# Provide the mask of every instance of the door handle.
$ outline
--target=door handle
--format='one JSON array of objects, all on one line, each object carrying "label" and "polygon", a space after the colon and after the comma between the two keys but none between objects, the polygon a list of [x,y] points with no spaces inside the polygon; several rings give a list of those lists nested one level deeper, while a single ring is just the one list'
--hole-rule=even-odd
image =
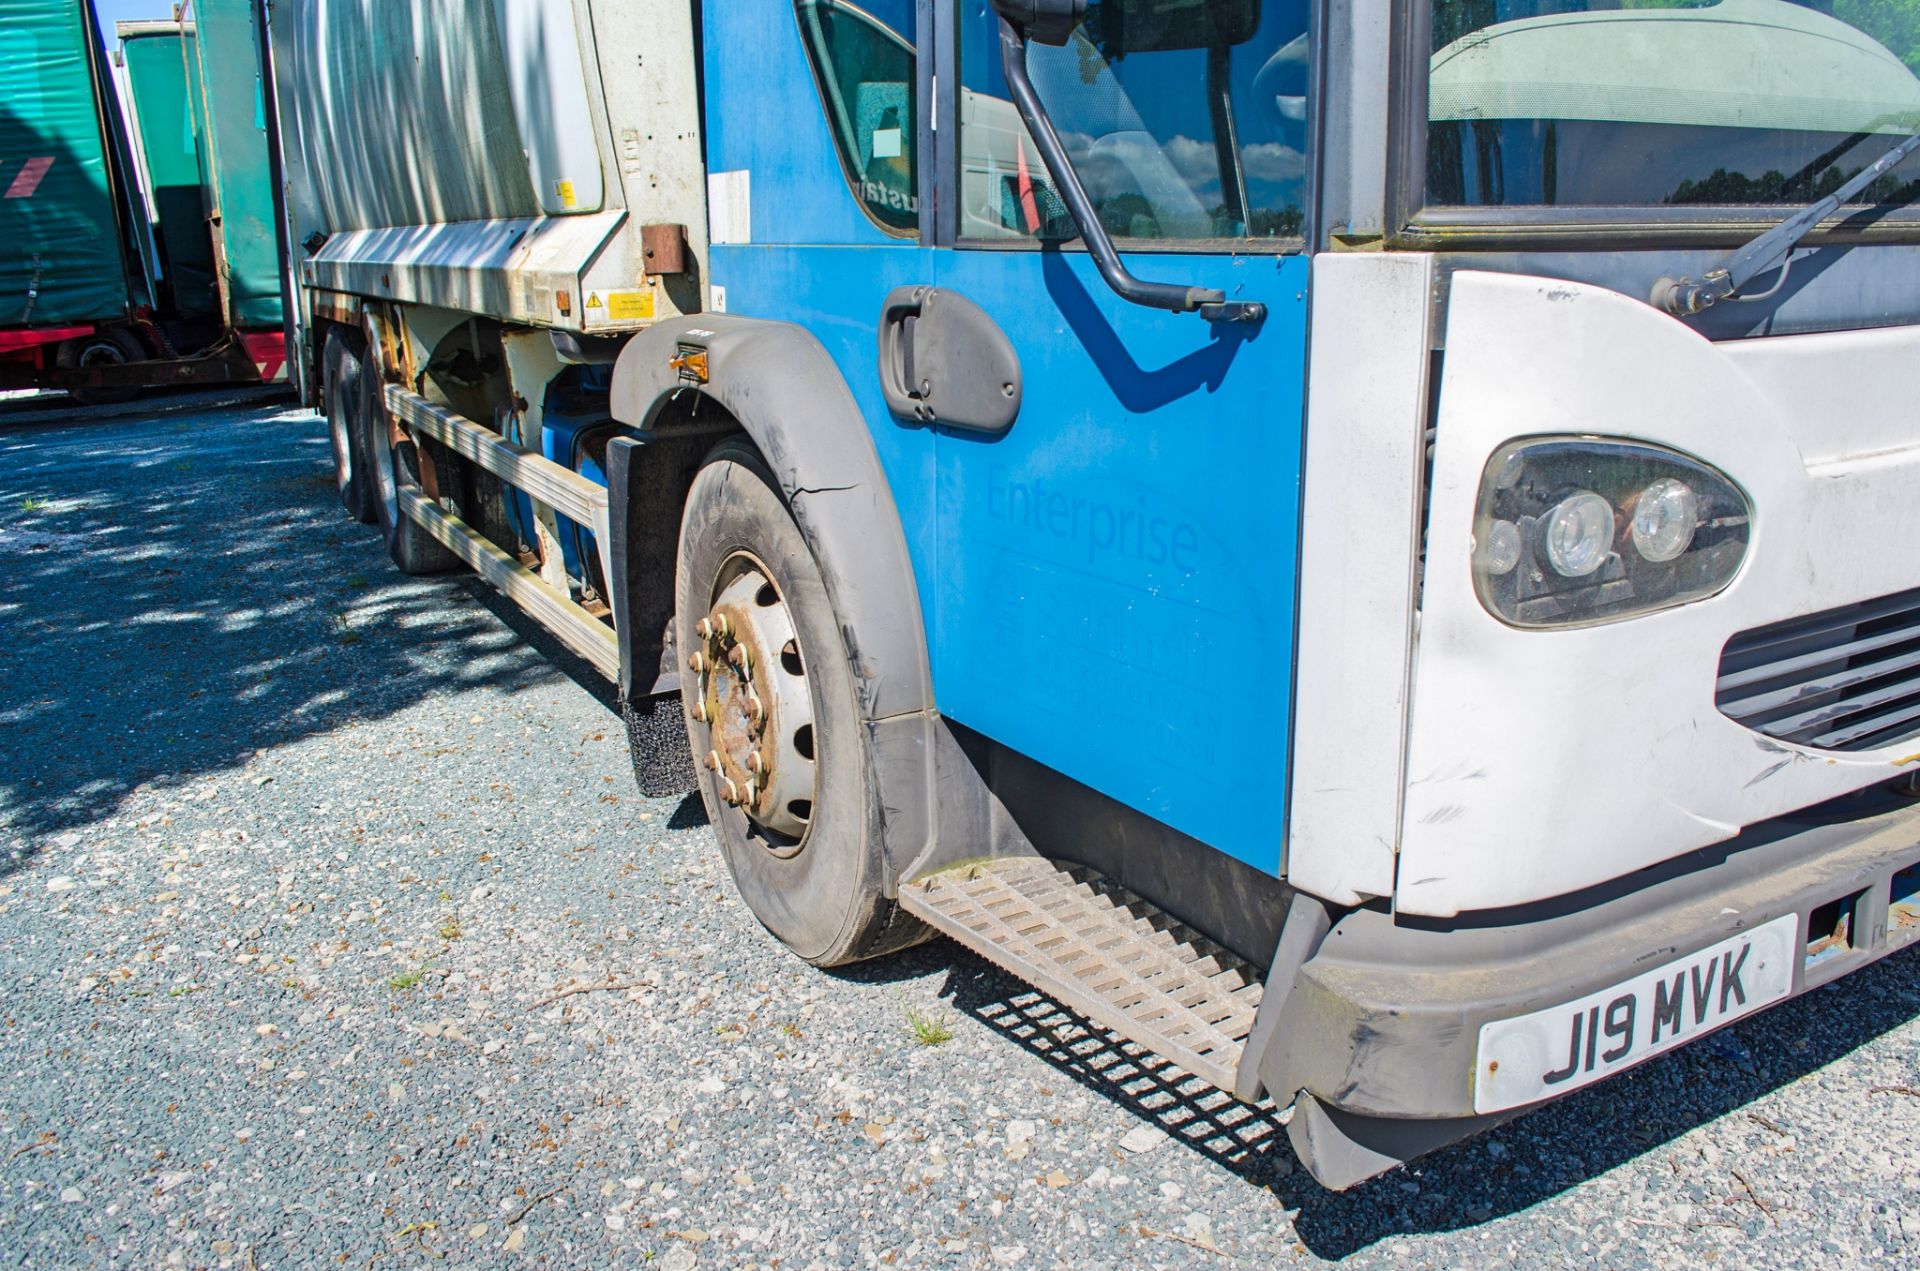
[{"label": "door handle", "polygon": [[959,292],[925,286],[895,288],[883,303],[878,330],[881,391],[890,411],[898,418],[924,424],[998,434],[1009,429],[1018,415],[1023,393],[1021,367],[1012,342],[985,311]]},{"label": "door handle", "polygon": [[914,355],[915,329],[923,312],[925,299],[934,288],[909,286],[896,289],[887,296],[882,309],[879,327],[879,364],[882,392],[890,411],[897,416],[923,422],[932,422],[936,419],[928,403],[932,385],[918,378]]}]

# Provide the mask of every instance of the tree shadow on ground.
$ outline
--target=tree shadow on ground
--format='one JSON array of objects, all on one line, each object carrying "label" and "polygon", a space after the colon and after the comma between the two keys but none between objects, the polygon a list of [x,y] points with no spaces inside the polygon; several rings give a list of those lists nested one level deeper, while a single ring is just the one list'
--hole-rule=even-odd
[{"label": "tree shadow on ground", "polygon": [[482,687],[512,693],[569,675],[610,705],[612,688],[481,582],[465,574],[410,580],[392,568],[376,530],[347,521],[334,490],[325,424],[304,410],[259,405],[247,409],[174,399],[161,412],[91,423],[85,409],[53,410],[54,423],[17,424],[25,411],[0,408],[0,547],[10,561],[0,585],[0,715],[8,761],[0,770],[0,878],[24,868],[46,843],[112,814],[139,787],[175,788],[244,764],[255,754],[405,708],[430,695]]},{"label": "tree shadow on ground", "polygon": [[230,407],[291,408],[294,400],[293,390],[285,385],[240,384],[215,387],[193,386],[169,386],[143,389],[132,402],[85,405],[63,392],[51,390],[0,394],[0,435],[10,434],[15,429],[48,425],[97,427],[110,423],[196,418]]},{"label": "tree shadow on ground", "polygon": [[[0,767],[0,878],[24,868],[47,840],[110,816],[133,789],[178,787],[245,764],[255,753],[403,709],[428,695],[484,687],[512,693],[568,676],[611,707],[611,687],[508,602],[467,574],[420,580],[398,576],[373,530],[345,521],[333,489],[326,431],[313,415],[186,403],[179,410],[90,424],[79,411],[58,423],[6,426],[19,415],[0,404],[0,547],[11,567],[0,579],[0,710],[8,763]],[[1274,1108],[1246,1105],[1113,1037],[955,944],[941,941],[839,974],[873,984],[942,971],[953,1006],[1082,1085],[1253,1185],[1269,1189],[1292,1212],[1299,1240],[1315,1254],[1338,1259],[1394,1235],[1455,1230],[1536,1205],[1732,1112],[1852,1052],[1920,1014],[1920,958],[1909,950],[1481,1136],[1342,1194],[1324,1193],[1297,1166]],[[696,796],[673,812],[675,828],[705,821]]]},{"label": "tree shadow on ground", "polygon": [[[993,965],[944,939],[850,975],[877,981],[946,970],[942,993],[956,1008],[1091,1091],[1252,1185],[1267,1189],[1291,1212],[1298,1240],[1316,1256],[1338,1260],[1392,1236],[1457,1231],[1529,1208],[1648,1153],[1846,1056],[1920,1014],[1920,957],[1909,949],[1491,1131],[1339,1194],[1322,1190],[1297,1162],[1280,1113],[1269,1101],[1250,1106],[1097,1026]],[[1763,1224],[1768,1220],[1757,1208],[1734,1216]],[[1739,1204],[1740,1185],[1728,1175],[1729,1203]],[[1862,1122],[1876,1114],[1869,1106],[1859,1110]]]}]

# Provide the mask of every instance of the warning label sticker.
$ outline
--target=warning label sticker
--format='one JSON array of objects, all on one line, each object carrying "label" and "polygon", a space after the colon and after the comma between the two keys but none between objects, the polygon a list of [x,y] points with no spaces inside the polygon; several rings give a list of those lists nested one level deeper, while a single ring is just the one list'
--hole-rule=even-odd
[{"label": "warning label sticker", "polygon": [[622,290],[603,292],[589,292],[585,306],[589,320],[618,323],[651,320],[655,313],[654,299],[651,290]]},{"label": "warning label sticker", "polygon": [[623,291],[609,294],[609,318],[614,321],[650,320],[654,315],[654,301],[651,291]]}]

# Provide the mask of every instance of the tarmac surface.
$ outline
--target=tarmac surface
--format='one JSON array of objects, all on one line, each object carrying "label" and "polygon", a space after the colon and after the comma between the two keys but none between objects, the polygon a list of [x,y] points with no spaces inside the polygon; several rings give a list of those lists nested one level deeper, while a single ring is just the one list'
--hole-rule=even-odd
[{"label": "tarmac surface", "polygon": [[1146,1267],[1842,1267],[1920,1262],[1920,957],[1909,951],[1344,1195],[1323,1193],[1295,1165],[1277,1114],[1180,1081],[946,941],[836,975],[808,969],[766,936],[735,896],[696,800],[648,800],[636,793],[609,687],[471,576],[410,581],[390,568],[376,534],[340,515],[321,421],[258,391],[157,397],[110,411],[80,411],[55,398],[0,401],[0,1048],[0,1265],[178,1267]]}]

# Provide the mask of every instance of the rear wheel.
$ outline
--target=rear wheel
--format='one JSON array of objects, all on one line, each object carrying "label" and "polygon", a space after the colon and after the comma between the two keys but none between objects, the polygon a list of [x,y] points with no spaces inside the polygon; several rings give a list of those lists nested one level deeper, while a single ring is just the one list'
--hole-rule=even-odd
[{"label": "rear wheel", "polygon": [[[78,368],[122,365],[147,359],[147,352],[136,336],[125,328],[103,328],[90,335],[63,342],[56,351],[56,364],[64,368]],[[132,401],[142,391],[138,387],[70,389],[69,394],[84,405],[109,405]]]},{"label": "rear wheel", "polygon": [[419,442],[394,424],[385,406],[378,375],[369,365],[361,398],[365,405],[369,455],[375,478],[375,508],[391,560],[407,575],[428,575],[452,571],[463,563],[400,507],[401,491],[425,498],[430,497],[422,479],[425,466],[431,463],[435,489],[440,494],[456,498],[462,489],[459,467],[444,450],[422,455]]},{"label": "rear wheel", "polygon": [[702,797],[739,891],[758,920],[799,956],[818,966],[834,966],[895,951],[924,939],[927,931],[884,896],[878,810],[872,808],[866,736],[856,708],[852,671],[820,572],[764,461],[746,441],[732,438],[714,449],[693,482],[684,511],[676,578],[676,647],[690,653],[681,689]]},{"label": "rear wheel", "polygon": [[376,518],[376,499],[368,437],[366,372],[363,341],[355,332],[337,327],[329,332],[323,350],[323,368],[327,414],[338,491],[344,508],[355,520],[371,524]]}]

